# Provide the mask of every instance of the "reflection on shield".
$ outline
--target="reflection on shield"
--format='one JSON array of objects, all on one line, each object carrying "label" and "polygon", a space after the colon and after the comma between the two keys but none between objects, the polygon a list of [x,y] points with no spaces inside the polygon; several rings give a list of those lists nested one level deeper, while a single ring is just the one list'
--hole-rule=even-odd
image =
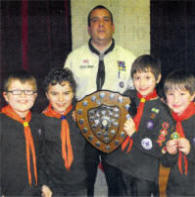
[{"label": "reflection on shield", "polygon": [[116,149],[122,143],[126,136],[126,134],[123,129],[124,122],[131,116],[127,113],[130,105],[130,99],[118,93],[104,90],[103,91],[99,91],[87,96],[77,103],[76,108],[76,117],[78,125],[81,130],[82,135],[96,148],[106,153],[109,153]]}]

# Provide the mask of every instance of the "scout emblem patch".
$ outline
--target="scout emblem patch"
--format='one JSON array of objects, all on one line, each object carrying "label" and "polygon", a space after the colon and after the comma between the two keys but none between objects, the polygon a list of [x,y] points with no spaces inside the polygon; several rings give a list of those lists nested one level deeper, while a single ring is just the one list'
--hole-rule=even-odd
[{"label": "scout emblem patch", "polygon": [[120,75],[121,71],[126,71],[126,66],[124,61],[118,61],[118,78],[122,77]]},{"label": "scout emblem patch", "polygon": [[102,152],[109,153],[116,149],[123,142],[126,137],[126,134],[123,129],[124,122],[131,116],[127,113],[130,106],[130,102],[131,102],[129,98],[121,95],[121,94],[114,92],[104,90],[102,91],[98,91],[91,94],[85,97],[77,103],[76,108],[76,117],[77,123],[80,129],[82,134],[87,140],[90,143],[96,148]]},{"label": "scout emblem patch", "polygon": [[126,69],[125,62],[123,61],[118,61],[118,70],[121,71],[126,71]]},{"label": "scout emblem patch", "polygon": [[151,150],[153,146],[152,141],[150,138],[145,138],[143,139],[142,139],[141,143],[142,147],[146,150]]}]

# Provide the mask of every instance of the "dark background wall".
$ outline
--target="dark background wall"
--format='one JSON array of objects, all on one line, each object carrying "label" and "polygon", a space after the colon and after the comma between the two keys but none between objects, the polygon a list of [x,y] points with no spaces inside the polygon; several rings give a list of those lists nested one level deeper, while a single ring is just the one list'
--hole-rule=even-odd
[{"label": "dark background wall", "polygon": [[[55,1],[47,0],[41,1],[19,0],[15,1],[1,0],[0,5],[1,18],[0,39],[1,42],[0,47],[0,64],[1,90],[2,88],[2,81],[8,72],[20,69],[25,69],[31,71],[38,79],[39,87],[46,73],[53,67],[62,67],[67,55],[71,50],[71,27],[70,0],[61,0]],[[171,70],[183,68],[195,74],[194,64],[195,60],[195,1],[191,0],[171,0],[167,1],[161,0],[151,0],[151,54],[152,54],[160,58],[162,62],[162,71],[163,79]],[[41,111],[45,105],[45,101],[41,90],[34,109],[40,111]],[[5,103],[1,95],[0,100],[0,106],[4,105]]]},{"label": "dark background wall", "polygon": [[[38,86],[41,87],[43,79],[50,69],[54,67],[63,67],[66,56],[72,50],[71,28],[70,0],[59,0],[55,1],[51,0],[15,0],[17,1],[9,0],[0,0],[0,12],[1,14],[0,19],[1,23],[0,34],[1,43],[0,48],[1,60],[0,64],[1,90],[2,88],[2,82],[8,73],[17,70],[24,69],[34,74],[38,81]],[[40,87],[39,94],[34,109],[41,112],[44,107],[46,102],[43,92]],[[5,104],[1,94],[0,101],[0,106]]]},{"label": "dark background wall", "polygon": [[160,58],[162,62],[162,72],[163,80],[167,73],[175,69],[184,69],[195,74],[195,1],[191,0],[171,0],[167,1],[159,0],[151,0],[151,54],[152,54]]}]

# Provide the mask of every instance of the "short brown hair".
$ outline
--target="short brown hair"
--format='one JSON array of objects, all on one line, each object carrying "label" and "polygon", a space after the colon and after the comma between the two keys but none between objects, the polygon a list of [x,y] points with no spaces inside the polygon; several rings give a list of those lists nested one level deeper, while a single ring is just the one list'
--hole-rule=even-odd
[{"label": "short brown hair", "polygon": [[137,58],[136,59],[133,63],[132,65],[131,72],[131,76],[133,79],[134,74],[138,72],[145,72],[149,70],[154,74],[156,81],[161,73],[161,63],[159,59],[152,57],[154,56],[149,55],[145,54],[147,55],[142,55]]},{"label": "short brown hair", "polygon": [[111,21],[113,24],[113,17],[112,13],[109,9],[102,5],[98,5],[96,6],[92,9],[91,10],[88,15],[88,28],[90,26],[91,16],[92,12],[97,9],[104,9],[108,11],[110,15]]},{"label": "short brown hair", "polygon": [[20,70],[22,71],[18,71],[10,73],[8,75],[4,82],[4,86],[3,87],[4,91],[8,91],[9,87],[12,82],[12,81],[17,80],[18,80],[22,83],[24,83],[28,82],[32,84],[32,85],[35,89],[36,91],[37,89],[37,82],[35,77],[31,74],[24,70]]},{"label": "short brown hair", "polygon": [[73,74],[71,70],[67,68],[54,68],[50,70],[47,76],[46,75],[43,83],[43,84],[45,92],[49,91],[48,90],[49,85],[54,85],[59,84],[63,85],[61,84],[66,81],[69,82],[71,88],[72,88],[74,95],[76,92],[76,82],[74,78]]},{"label": "short brown hair", "polygon": [[184,70],[176,70],[169,73],[164,82],[164,93],[166,94],[168,90],[177,88],[182,89],[184,89],[188,91],[192,96],[195,92],[195,76],[191,73]]}]

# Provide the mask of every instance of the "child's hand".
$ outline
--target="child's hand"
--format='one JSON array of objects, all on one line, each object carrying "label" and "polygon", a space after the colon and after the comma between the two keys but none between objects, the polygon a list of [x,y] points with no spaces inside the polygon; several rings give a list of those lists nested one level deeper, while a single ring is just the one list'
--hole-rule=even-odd
[{"label": "child's hand", "polygon": [[52,196],[52,192],[48,186],[44,185],[42,187],[42,192],[41,196],[44,197],[51,197]]},{"label": "child's hand", "polygon": [[167,151],[169,154],[173,155],[177,153],[178,147],[178,140],[176,139],[171,140],[167,141],[166,145]]},{"label": "child's hand", "polygon": [[188,155],[190,151],[191,148],[189,140],[185,138],[179,138],[178,141],[178,147],[179,151],[183,152],[185,155]]},{"label": "child's hand", "polygon": [[124,128],[124,130],[127,134],[127,135],[131,137],[136,130],[135,125],[135,124],[132,118],[131,118],[127,120],[126,121],[124,124],[123,130]]}]

